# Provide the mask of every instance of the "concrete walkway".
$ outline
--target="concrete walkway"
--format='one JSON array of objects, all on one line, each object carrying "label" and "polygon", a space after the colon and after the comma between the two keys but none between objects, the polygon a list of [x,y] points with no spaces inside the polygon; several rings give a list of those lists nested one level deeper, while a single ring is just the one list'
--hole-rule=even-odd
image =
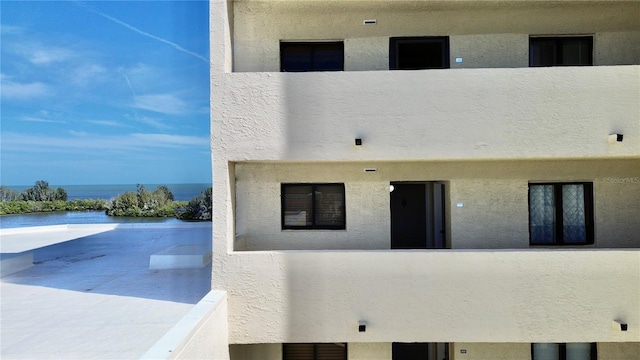
[{"label": "concrete walkway", "polygon": [[[0,282],[0,359],[137,359],[149,349],[210,290],[211,268],[168,270],[149,270],[150,255],[176,245],[210,245],[211,224],[194,223],[179,226],[156,224],[129,224],[105,230],[104,225],[98,225],[91,230],[86,227],[79,233],[71,226],[64,237],[65,230],[36,231],[32,228],[14,234],[0,233],[2,237],[0,249],[28,249],[33,252],[35,265],[28,269],[4,276]],[[58,243],[34,248],[46,238],[57,238]],[[15,245],[18,238],[26,244]]]}]

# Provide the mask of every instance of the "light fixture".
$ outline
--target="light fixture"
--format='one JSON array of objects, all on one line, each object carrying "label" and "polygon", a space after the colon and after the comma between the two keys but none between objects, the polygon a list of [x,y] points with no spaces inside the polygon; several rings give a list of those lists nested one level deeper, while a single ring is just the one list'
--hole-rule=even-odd
[{"label": "light fixture", "polygon": [[618,142],[622,142],[623,140],[623,134],[610,134],[608,137],[608,143],[610,144],[614,144]]},{"label": "light fixture", "polygon": [[364,321],[359,321],[358,330],[360,332],[366,332],[366,327],[367,323]]},{"label": "light fixture", "polygon": [[614,323],[620,327],[620,331],[626,332],[628,329],[628,324],[624,322],[621,320],[614,320]]}]

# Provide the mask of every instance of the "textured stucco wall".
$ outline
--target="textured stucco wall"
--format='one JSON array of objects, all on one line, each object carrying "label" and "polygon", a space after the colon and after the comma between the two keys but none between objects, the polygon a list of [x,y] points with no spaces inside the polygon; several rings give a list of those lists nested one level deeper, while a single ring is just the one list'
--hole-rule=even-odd
[{"label": "textured stucco wall", "polygon": [[[640,148],[640,66],[491,69],[458,69],[422,71],[280,73],[233,73],[212,76],[212,136],[214,155],[231,161],[252,160],[394,160],[489,158],[583,157],[639,155]],[[607,136],[615,132],[624,134],[624,141],[614,145],[607,144]],[[353,146],[355,137],[363,138],[363,146]]]},{"label": "textured stucco wall", "polygon": [[230,360],[283,360],[282,349],[282,344],[238,344],[229,346]]},{"label": "textured stucco wall", "polygon": [[[230,343],[315,342],[568,342],[635,342],[640,336],[640,260],[637,250],[565,250],[561,251],[536,250],[492,251],[487,250],[415,251],[395,251],[235,252],[223,259],[228,272],[221,275],[222,286],[228,290]],[[626,333],[612,325],[614,319],[622,319],[630,325]],[[357,327],[359,320],[367,321],[367,333],[359,333]]]},{"label": "textured stucco wall", "polygon": [[640,352],[640,342],[636,338],[635,342],[617,343],[598,343],[598,360],[627,360],[638,359]]},{"label": "textured stucco wall", "polygon": [[452,351],[450,355],[450,360],[531,360],[531,343],[454,343]]},{"label": "textured stucco wall", "polygon": [[[595,246],[603,248],[640,247],[640,160],[599,160],[545,161],[414,162],[300,163],[236,163],[236,234],[244,240],[236,250],[322,249],[390,249],[389,183],[396,181],[445,181],[448,194],[447,215],[450,225],[449,231],[452,249],[482,249],[529,248],[528,220],[528,183],[544,181],[593,181],[594,185]],[[347,230],[321,231],[281,230],[280,184],[289,182],[345,182]],[[379,169],[374,173],[364,173],[365,166]]]},{"label": "textured stucco wall", "polygon": [[[568,2],[551,4],[543,2],[501,2],[479,1],[475,2],[381,1],[352,1],[332,2],[289,1],[267,2],[242,1],[234,3],[234,71],[279,71],[279,40],[345,40],[345,70],[388,70],[389,36],[451,36],[451,67],[511,67],[528,66],[528,35],[595,34],[595,65],[638,63],[640,23],[636,15],[640,10],[638,2]],[[377,19],[377,26],[363,26],[364,19]],[[455,64],[454,57],[463,57],[463,63]]]}]

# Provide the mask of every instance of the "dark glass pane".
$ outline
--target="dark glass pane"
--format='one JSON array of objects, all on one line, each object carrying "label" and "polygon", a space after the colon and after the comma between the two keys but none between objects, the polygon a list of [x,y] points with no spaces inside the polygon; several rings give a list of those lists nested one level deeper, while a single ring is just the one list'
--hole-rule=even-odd
[{"label": "dark glass pane", "polygon": [[293,72],[308,71],[312,69],[312,49],[309,45],[293,44],[283,44],[281,46],[281,71]]},{"label": "dark glass pane", "polygon": [[313,56],[313,61],[314,63],[313,70],[318,71],[339,71],[343,70],[344,55],[343,54],[343,48],[342,44],[316,44]]},{"label": "dark glass pane", "polygon": [[587,242],[585,218],[585,210],[584,187],[582,184],[568,184],[562,186],[562,193],[563,239],[564,243],[569,243],[578,244]]},{"label": "dark glass pane", "polygon": [[312,203],[312,186],[287,185],[283,187],[284,205],[284,227],[310,226],[313,224],[312,219],[313,214]]},{"label": "dark glass pane", "polygon": [[314,360],[314,351],[313,344],[283,344],[283,360]]},{"label": "dark glass pane", "polygon": [[316,360],[347,360],[346,344],[322,343],[324,344],[316,344]]},{"label": "dark glass pane", "polygon": [[591,356],[592,344],[590,343],[566,343],[566,360],[590,360]]},{"label": "dark glass pane", "polygon": [[568,39],[563,41],[562,48],[562,65],[592,65],[591,57],[591,48],[589,39]]},{"label": "dark glass pane", "polygon": [[533,343],[532,346],[532,360],[560,360],[560,344],[554,343]]},{"label": "dark glass pane", "polygon": [[556,41],[552,40],[530,39],[530,66],[551,66],[556,65]]},{"label": "dark glass pane", "polygon": [[281,43],[281,71],[292,72],[319,71],[339,71],[343,70],[344,64],[344,48],[342,42],[328,42],[326,43],[321,42],[317,43]]},{"label": "dark glass pane", "polygon": [[415,69],[441,69],[446,68],[445,58],[448,56],[446,49],[446,38],[440,39],[391,39],[391,45],[395,50],[395,64],[391,68],[408,70]]},{"label": "dark glass pane", "polygon": [[317,185],[315,188],[315,222],[317,226],[344,227],[344,212],[345,208],[344,199],[344,185]]},{"label": "dark glass pane", "polygon": [[552,244],[556,242],[555,229],[555,210],[554,185],[529,185],[529,192],[530,240],[532,244]]}]

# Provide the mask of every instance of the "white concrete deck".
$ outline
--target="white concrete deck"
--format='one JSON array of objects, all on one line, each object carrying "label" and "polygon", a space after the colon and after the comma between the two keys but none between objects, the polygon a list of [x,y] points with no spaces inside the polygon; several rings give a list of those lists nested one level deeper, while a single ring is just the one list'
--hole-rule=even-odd
[{"label": "white concrete deck", "polygon": [[0,248],[3,253],[29,251],[34,255],[34,267],[4,276],[0,282],[0,359],[136,359],[143,355],[177,323],[210,290],[211,268],[165,270],[157,271],[148,269],[150,255],[172,246],[187,244],[210,245],[211,223],[186,223],[179,226],[158,224],[94,225],[70,225],[65,228],[57,227],[28,228],[21,231],[10,229],[2,230]]}]

